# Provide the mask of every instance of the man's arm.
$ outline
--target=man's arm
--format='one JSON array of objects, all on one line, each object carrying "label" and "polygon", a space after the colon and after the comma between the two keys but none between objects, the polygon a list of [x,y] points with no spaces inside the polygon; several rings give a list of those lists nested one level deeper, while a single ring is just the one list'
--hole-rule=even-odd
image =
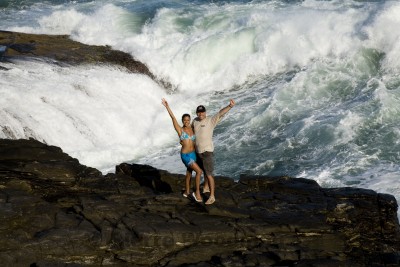
[{"label": "man's arm", "polygon": [[235,104],[235,101],[232,99],[230,99],[230,101],[229,105],[223,108],[219,111],[219,116],[221,117],[227,113]]}]

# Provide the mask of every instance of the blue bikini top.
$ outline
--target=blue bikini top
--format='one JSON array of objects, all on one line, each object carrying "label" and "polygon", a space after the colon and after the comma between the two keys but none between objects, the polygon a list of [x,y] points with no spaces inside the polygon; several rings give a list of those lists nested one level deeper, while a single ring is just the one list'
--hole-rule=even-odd
[{"label": "blue bikini top", "polygon": [[196,138],[195,134],[191,136],[189,136],[186,132],[182,130],[182,135],[181,133],[180,140],[182,141],[187,139],[191,139],[193,142]]}]

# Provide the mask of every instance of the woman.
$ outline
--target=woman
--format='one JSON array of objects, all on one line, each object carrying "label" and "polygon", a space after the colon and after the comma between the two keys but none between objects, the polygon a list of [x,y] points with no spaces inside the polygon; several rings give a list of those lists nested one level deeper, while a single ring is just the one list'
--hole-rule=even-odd
[{"label": "woman", "polygon": [[162,103],[166,108],[172,120],[175,129],[180,139],[181,149],[181,158],[186,167],[187,167],[185,183],[185,191],[182,196],[187,197],[190,193],[190,186],[192,174],[193,169],[196,173],[195,182],[196,188],[195,192],[191,193],[196,202],[203,202],[200,193],[200,179],[202,172],[201,168],[199,166],[196,162],[195,142],[195,136],[193,130],[191,126],[191,119],[189,114],[183,114],[182,119],[183,127],[180,126],[177,121],[166,100],[163,97]]}]

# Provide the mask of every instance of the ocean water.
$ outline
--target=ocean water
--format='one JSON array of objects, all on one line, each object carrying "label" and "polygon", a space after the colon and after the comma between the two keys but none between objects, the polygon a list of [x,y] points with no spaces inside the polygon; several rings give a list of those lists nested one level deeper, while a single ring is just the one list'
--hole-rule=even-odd
[{"label": "ocean water", "polygon": [[400,200],[400,60],[400,1],[339,0],[325,1],[308,0],[300,1],[279,0],[227,1],[176,0],[172,1],[151,0],[71,1],[62,0],[36,1],[0,1],[0,29],[30,33],[67,34],[72,39],[86,44],[108,45],[131,54],[147,65],[157,77],[171,83],[173,88],[164,88],[144,75],[127,73],[116,67],[98,66],[62,67],[48,62],[35,60],[15,60],[11,63],[0,63],[9,70],[0,70],[0,138],[33,138],[60,147],[83,164],[97,168],[105,173],[114,171],[114,166],[122,162],[131,162],[147,164],[176,173],[184,173],[185,169],[179,157],[180,145],[167,112],[161,104],[161,98],[166,97],[178,119],[184,113],[195,115],[196,105],[206,105],[209,115],[217,112],[233,98],[237,104],[223,119],[214,131],[216,174],[238,179],[241,174],[284,175],[314,179],[323,187],[353,186],[372,189],[382,193],[390,193]]}]

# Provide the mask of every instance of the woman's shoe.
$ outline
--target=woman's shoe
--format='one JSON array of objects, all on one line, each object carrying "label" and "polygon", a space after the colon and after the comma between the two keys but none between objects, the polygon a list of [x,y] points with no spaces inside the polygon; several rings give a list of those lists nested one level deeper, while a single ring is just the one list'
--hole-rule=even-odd
[{"label": "woman's shoe", "polygon": [[193,191],[192,196],[196,202],[203,202],[201,198],[199,201],[196,197],[195,191],[194,193]]},{"label": "woman's shoe", "polygon": [[214,203],[215,201],[215,197],[214,196],[210,196],[209,198],[205,203],[206,205],[210,205]]},{"label": "woman's shoe", "polygon": [[181,195],[186,198],[188,197],[188,194],[184,193]]}]

